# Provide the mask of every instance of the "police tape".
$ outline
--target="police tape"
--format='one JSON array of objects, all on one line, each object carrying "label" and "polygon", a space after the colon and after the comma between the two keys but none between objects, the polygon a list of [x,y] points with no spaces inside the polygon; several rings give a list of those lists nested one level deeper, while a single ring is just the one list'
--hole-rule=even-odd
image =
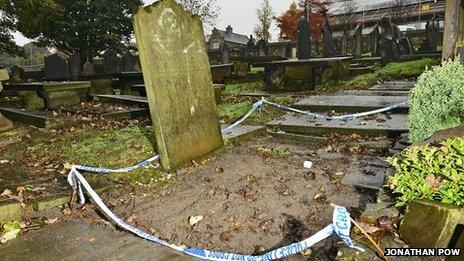
[{"label": "police tape", "polygon": [[364,112],[360,113],[349,114],[337,116],[330,116],[323,114],[305,111],[293,108],[283,105],[275,103],[268,101],[263,98],[261,101],[266,104],[276,107],[279,109],[287,111],[301,114],[309,116],[316,118],[320,118],[328,120],[351,120],[355,118],[363,117],[381,113],[389,111],[400,108],[406,106],[408,102],[399,103],[395,104],[382,108],[374,110]]},{"label": "police tape", "polygon": [[163,240],[129,224],[124,221],[108,208],[101,198],[92,188],[88,182],[78,170],[77,166],[73,166],[68,176],[68,183],[75,189],[80,188],[79,198],[81,203],[85,202],[84,195],[82,189],[83,187],[95,204],[99,207],[103,214],[118,226],[123,229],[151,242],[156,243],[191,256],[207,260],[214,260],[219,261],[234,260],[259,261],[274,260],[283,258],[300,253],[335,233],[341,238],[348,247],[364,252],[364,249],[354,246],[350,236],[350,231],[351,227],[350,216],[348,212],[344,207],[336,206],[333,215],[333,223],[329,225],[314,235],[300,242],[279,248],[262,255],[256,256],[206,250],[198,248],[192,248],[170,244],[167,241]]}]

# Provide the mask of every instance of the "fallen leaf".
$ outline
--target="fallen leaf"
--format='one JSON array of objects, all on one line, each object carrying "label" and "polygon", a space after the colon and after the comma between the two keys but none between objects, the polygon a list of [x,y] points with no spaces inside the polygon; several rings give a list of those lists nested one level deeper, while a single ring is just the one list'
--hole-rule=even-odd
[{"label": "fallen leaf", "polygon": [[96,240],[96,238],[95,237],[91,237],[91,239],[90,237],[88,241],[91,242],[95,242]]},{"label": "fallen leaf", "polygon": [[4,164],[9,163],[9,160],[0,160],[0,164]]},{"label": "fallen leaf", "polygon": [[220,235],[220,239],[222,242],[226,242],[230,241],[233,236],[231,232],[229,231],[224,231],[226,232],[222,232]]},{"label": "fallen leaf", "polygon": [[8,189],[4,190],[0,195],[0,196],[5,197],[10,197],[12,195],[12,191]]},{"label": "fallen leaf", "polygon": [[3,234],[0,238],[0,243],[5,243],[13,239],[17,238],[21,231],[20,229],[13,229],[15,230],[11,230]]}]

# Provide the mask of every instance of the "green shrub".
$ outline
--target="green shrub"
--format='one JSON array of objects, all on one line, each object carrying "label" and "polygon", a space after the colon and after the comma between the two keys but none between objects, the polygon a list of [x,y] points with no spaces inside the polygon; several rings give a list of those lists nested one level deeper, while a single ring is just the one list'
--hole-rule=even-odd
[{"label": "green shrub", "polygon": [[408,201],[415,199],[425,199],[439,201],[448,204],[459,206],[464,206],[464,138],[451,138],[441,143],[441,147],[429,146],[408,148],[401,154],[388,159],[389,163],[396,169],[397,173],[389,178],[388,183],[390,188],[396,193],[400,195],[397,199],[396,207],[404,206]]},{"label": "green shrub", "polygon": [[458,126],[464,123],[463,119],[464,113],[464,67],[457,61],[446,61],[440,66],[436,66],[422,74],[419,78],[417,83],[411,92],[409,100],[410,106],[409,126],[410,130],[410,138],[414,141],[422,141],[433,135],[436,131]]}]

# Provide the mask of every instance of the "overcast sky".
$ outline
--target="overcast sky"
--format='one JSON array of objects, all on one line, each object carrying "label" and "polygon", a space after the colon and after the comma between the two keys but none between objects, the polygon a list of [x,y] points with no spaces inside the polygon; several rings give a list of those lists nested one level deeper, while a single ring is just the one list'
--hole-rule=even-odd
[{"label": "overcast sky", "polygon": [[[221,8],[221,13],[216,28],[224,30],[229,24],[234,28],[234,32],[242,34],[249,35],[253,32],[253,28],[257,21],[256,10],[261,4],[262,0],[217,0]],[[270,0],[270,2],[276,15],[279,15],[288,9],[293,0]],[[18,44],[23,45],[30,41],[17,32],[14,36]],[[273,36],[273,40],[277,40],[278,31],[274,24],[271,32]],[[147,4],[153,3],[156,0],[143,0]]]}]

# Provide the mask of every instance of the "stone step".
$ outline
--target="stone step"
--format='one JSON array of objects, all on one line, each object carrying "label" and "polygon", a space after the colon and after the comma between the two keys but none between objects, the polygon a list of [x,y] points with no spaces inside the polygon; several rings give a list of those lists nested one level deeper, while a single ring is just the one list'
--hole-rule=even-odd
[{"label": "stone step", "polygon": [[[404,102],[408,100],[408,98],[404,96],[373,96],[365,95],[367,96],[349,95],[328,95],[326,96],[312,96],[295,103],[292,107],[299,109],[308,111],[323,112],[333,111],[340,112],[359,112],[373,110],[383,108],[387,106]],[[400,111],[407,111],[409,106],[401,106],[403,107],[396,109]]]},{"label": "stone step", "polygon": [[[407,125],[407,115],[403,114],[393,114],[388,116],[381,114],[374,119],[363,119],[359,118],[348,121],[339,121],[341,120],[328,121],[324,119],[315,119],[309,116],[296,116],[293,114],[287,114],[281,119],[272,121],[266,124],[267,126],[273,128],[277,131],[281,131],[295,134],[321,136],[332,133],[337,133],[349,135],[354,133],[369,136],[378,136],[397,137],[404,133],[408,132]],[[380,122],[377,120],[383,120],[386,122]]]},{"label": "stone step", "polygon": [[33,126],[40,128],[58,128],[70,125],[76,123],[76,121],[68,120],[60,118],[48,117],[38,113],[34,112],[26,111],[13,108],[0,108],[0,112],[7,118],[14,122],[20,123]]},{"label": "stone step", "polygon": [[356,66],[355,68],[354,66],[349,68],[350,74],[353,76],[355,76],[363,74],[371,73],[375,71],[375,67],[373,66],[364,66],[360,67]]},{"label": "stone step", "polygon": [[380,91],[374,90],[349,90],[345,91],[341,91],[334,93],[334,96],[343,95],[347,95],[366,96],[399,96],[406,97],[410,94],[409,93],[408,91],[388,91],[378,90]]},{"label": "stone step", "polygon": [[133,119],[145,117],[149,117],[150,113],[148,108],[145,108],[141,109],[131,109],[120,111],[106,113],[101,115],[104,118],[109,118],[117,120],[128,119]]},{"label": "stone step", "polygon": [[148,106],[148,101],[146,97],[133,96],[129,95],[93,95],[95,96],[93,97],[102,102],[107,102],[120,104],[131,105],[137,105]]},{"label": "stone step", "polygon": [[416,82],[414,81],[390,81],[382,83],[376,85],[369,89],[373,90],[392,91],[408,91],[414,86]]}]

